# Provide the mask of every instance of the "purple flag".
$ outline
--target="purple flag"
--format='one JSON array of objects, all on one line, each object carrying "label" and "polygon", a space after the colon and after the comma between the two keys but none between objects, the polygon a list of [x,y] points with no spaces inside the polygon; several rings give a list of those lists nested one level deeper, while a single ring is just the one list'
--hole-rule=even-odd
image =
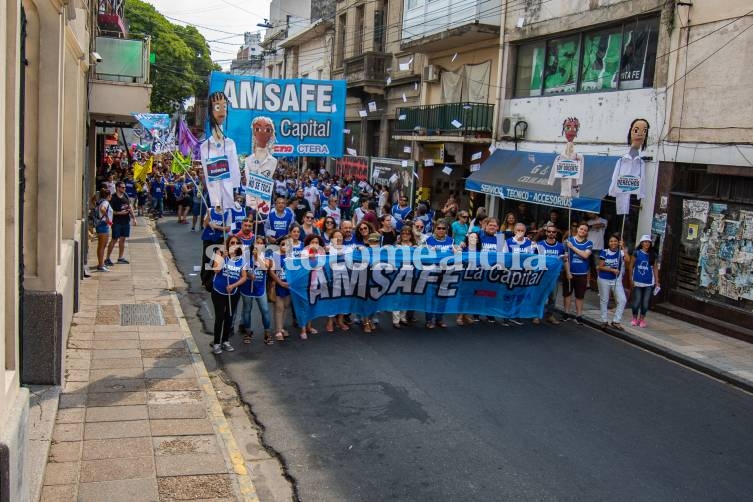
[{"label": "purple flag", "polygon": [[178,139],[178,146],[182,155],[187,156],[193,153],[195,158],[198,158],[198,149],[199,141],[194,136],[183,120],[179,120]]}]

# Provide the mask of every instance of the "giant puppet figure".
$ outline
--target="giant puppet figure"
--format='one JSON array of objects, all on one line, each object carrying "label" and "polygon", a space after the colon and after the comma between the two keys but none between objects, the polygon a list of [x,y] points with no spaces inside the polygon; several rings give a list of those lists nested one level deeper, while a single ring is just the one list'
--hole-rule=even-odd
[{"label": "giant puppet figure", "polygon": [[617,214],[629,214],[630,194],[636,194],[639,200],[644,197],[644,191],[643,182],[645,170],[645,161],[640,157],[640,152],[646,148],[649,128],[649,121],[640,118],[632,121],[627,137],[627,142],[630,147],[629,151],[618,160],[615,166],[609,191],[609,196],[614,196],[616,200]]},{"label": "giant puppet figure", "polygon": [[563,153],[557,156],[554,161],[549,177],[548,184],[553,185],[556,179],[560,179],[561,187],[561,195],[564,197],[578,197],[583,180],[584,168],[584,161],[583,157],[575,152],[574,141],[577,136],[579,130],[580,124],[578,119],[574,117],[568,117],[563,122],[562,129],[562,133],[565,137],[567,142]]},{"label": "giant puppet figure", "polygon": [[224,210],[234,206],[233,188],[241,185],[241,179],[238,158],[235,142],[224,134],[223,125],[227,117],[228,107],[227,97],[221,92],[214,92],[209,97],[209,119],[211,135],[200,146],[200,155],[210,202],[213,207],[220,207]]},{"label": "giant puppet figure", "polygon": [[[262,116],[258,116],[251,122],[252,138],[252,153],[245,160],[245,176],[248,183],[250,172],[270,179],[274,176],[277,165],[277,160],[272,154],[272,148],[275,142],[275,134],[274,123],[270,118]],[[246,194],[246,205],[252,209],[257,210],[258,216],[266,216],[270,210],[270,203],[255,196]]]}]

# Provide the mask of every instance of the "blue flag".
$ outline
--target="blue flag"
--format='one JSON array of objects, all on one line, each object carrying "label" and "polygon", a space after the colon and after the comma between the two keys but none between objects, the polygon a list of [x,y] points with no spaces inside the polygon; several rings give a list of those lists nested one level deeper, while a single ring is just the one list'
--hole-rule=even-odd
[{"label": "blue flag", "polygon": [[488,253],[436,254],[425,248],[414,249],[390,247],[370,249],[373,253],[363,254],[360,250],[344,255],[324,255],[313,258],[292,258],[286,260],[286,272],[295,311],[299,323],[336,314],[351,313],[363,315],[400,310],[412,310],[435,313],[456,313],[486,315],[508,318],[524,318],[543,317],[544,306],[559,277],[562,263],[558,258],[544,255],[517,253]]}]

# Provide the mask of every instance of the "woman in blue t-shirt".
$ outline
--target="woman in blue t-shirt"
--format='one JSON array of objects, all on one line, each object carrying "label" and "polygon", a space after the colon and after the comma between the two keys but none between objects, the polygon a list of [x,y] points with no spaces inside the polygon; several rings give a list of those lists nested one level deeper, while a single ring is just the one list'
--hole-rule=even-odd
[{"label": "woman in blue t-shirt", "polygon": [[286,313],[290,308],[291,301],[290,292],[285,266],[285,257],[288,252],[290,243],[288,236],[283,236],[279,242],[279,251],[273,254],[273,268],[269,270],[269,274],[274,283],[275,293],[276,298],[274,309],[274,315],[276,331],[275,338],[278,341],[284,341],[288,332],[284,328],[284,324]]},{"label": "woman in blue t-shirt", "polygon": [[223,249],[216,250],[212,266],[214,273],[213,286],[211,297],[214,308],[214,331],[213,354],[221,354],[223,350],[229,352],[234,350],[229,341],[233,320],[233,314],[237,309],[239,297],[239,288],[246,280],[246,271],[244,266],[243,251],[241,240],[235,236],[228,236]]},{"label": "woman in blue t-shirt", "polygon": [[251,343],[251,314],[254,302],[258,307],[261,315],[264,332],[264,343],[270,345],[274,343],[270,334],[271,322],[266,287],[268,270],[272,267],[272,261],[263,256],[264,238],[256,237],[255,243],[247,253],[246,258],[248,262],[245,267],[248,275],[247,281],[239,288],[242,302],[240,329],[244,334],[244,343]]},{"label": "woman in blue t-shirt", "polygon": [[640,240],[638,247],[634,250],[632,259],[630,265],[630,276],[632,284],[631,297],[631,305],[633,317],[631,321],[631,326],[635,326],[646,327],[645,317],[648,310],[651,296],[654,289],[659,290],[658,262],[655,254],[652,248],[652,242],[649,235],[643,235]]},{"label": "woman in blue t-shirt", "polygon": [[624,248],[624,244],[620,241],[619,234],[615,234],[609,237],[607,248],[600,251],[597,269],[598,273],[597,280],[600,299],[600,308],[602,327],[606,327],[608,323],[608,304],[611,292],[616,302],[616,306],[611,326],[622,331],[621,321],[626,302],[625,293],[622,284],[622,279],[628,258]]}]

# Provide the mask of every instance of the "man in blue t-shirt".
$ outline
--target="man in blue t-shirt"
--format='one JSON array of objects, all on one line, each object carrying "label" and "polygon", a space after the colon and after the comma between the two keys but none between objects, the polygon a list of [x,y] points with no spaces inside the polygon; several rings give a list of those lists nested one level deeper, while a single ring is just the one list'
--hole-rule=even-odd
[{"label": "man in blue t-shirt", "polygon": [[151,184],[152,205],[155,218],[159,218],[162,216],[164,209],[164,201],[166,186],[165,178],[161,174],[157,174],[154,178]]},{"label": "man in blue t-shirt", "polygon": [[[538,241],[539,253],[543,253],[548,256],[556,257],[564,261],[565,255],[565,249],[563,244],[557,240],[558,230],[556,226],[550,222],[546,227],[544,240]],[[560,321],[555,317],[554,312],[558,290],[558,283],[556,280],[550,293],[545,306],[545,317],[546,321],[554,325],[560,324]],[[540,319],[535,318],[532,324],[540,324]]]},{"label": "man in blue t-shirt", "polygon": [[582,221],[577,228],[575,236],[569,236],[565,243],[567,250],[567,260],[565,261],[566,277],[563,282],[564,310],[565,308],[564,320],[568,320],[572,293],[575,295],[576,316],[574,320],[576,324],[582,324],[582,313],[587,283],[587,278],[590,267],[590,257],[593,247],[592,241],[588,240],[588,225]]},{"label": "man in blue t-shirt", "polygon": [[290,208],[286,207],[286,198],[279,196],[275,202],[275,209],[269,213],[264,229],[269,243],[276,244],[278,239],[288,234],[290,227],[295,222],[295,217],[294,213]]}]

